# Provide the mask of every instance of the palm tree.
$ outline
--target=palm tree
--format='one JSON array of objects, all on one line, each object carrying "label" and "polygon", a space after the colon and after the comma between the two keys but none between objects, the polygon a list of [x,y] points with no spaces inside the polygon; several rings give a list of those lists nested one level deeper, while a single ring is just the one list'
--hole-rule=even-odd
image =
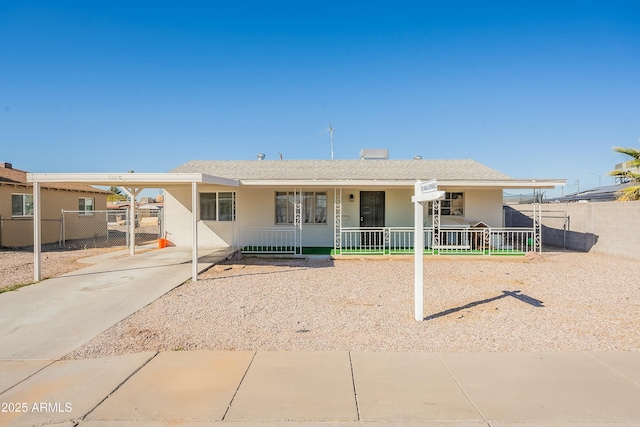
[{"label": "palm tree", "polygon": [[620,178],[626,182],[631,182],[631,185],[621,190],[617,194],[617,200],[622,201],[627,201],[640,200],[640,150],[630,148],[614,147],[613,150],[619,153],[630,156],[632,160],[627,161],[622,169],[611,171],[609,175]]}]

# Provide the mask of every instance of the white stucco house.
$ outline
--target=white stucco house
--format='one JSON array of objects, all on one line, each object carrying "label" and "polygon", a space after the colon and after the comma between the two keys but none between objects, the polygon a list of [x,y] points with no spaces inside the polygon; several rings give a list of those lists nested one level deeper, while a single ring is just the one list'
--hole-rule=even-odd
[{"label": "white stucco house", "polygon": [[[540,246],[535,237],[535,224],[530,229],[514,231],[503,229],[503,190],[516,188],[538,190],[564,184],[565,180],[549,179],[515,179],[472,160],[384,160],[194,160],[175,168],[171,173],[198,173],[225,179],[226,185],[198,183],[197,222],[198,242],[202,245],[226,245],[236,247],[246,253],[402,253],[413,251],[414,208],[411,199],[416,181],[437,180],[438,189],[445,191],[445,198],[425,209],[425,240],[428,252],[518,249],[522,253]],[[192,192],[188,187],[165,189],[165,229],[169,240],[177,245],[188,245],[192,240]]]},{"label": "white stucco house", "polygon": [[[539,251],[542,246],[540,209],[535,202],[531,228],[506,229],[502,224],[502,192],[506,189],[530,189],[534,192],[566,184],[564,179],[514,179],[472,160],[292,160],[190,161],[167,173],[29,173],[26,180],[33,186],[34,281],[41,279],[42,209],[42,190],[53,184],[85,184],[97,186],[117,186],[133,199],[145,188],[165,188],[165,235],[173,245],[192,247],[192,279],[198,280],[198,246],[225,246],[247,253],[330,254],[400,254],[413,252],[415,228],[413,196],[416,182],[436,180],[438,190],[443,191],[443,198],[430,203],[423,218],[425,253],[437,254],[448,253],[492,255],[497,254],[523,254],[531,250]],[[135,255],[135,222],[131,221],[130,255]],[[129,205],[131,219],[135,216],[135,202]]]}]

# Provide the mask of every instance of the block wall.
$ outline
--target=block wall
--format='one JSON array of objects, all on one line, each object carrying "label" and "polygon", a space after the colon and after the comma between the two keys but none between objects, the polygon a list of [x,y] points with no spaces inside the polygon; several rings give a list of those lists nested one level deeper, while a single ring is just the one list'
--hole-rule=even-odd
[{"label": "block wall", "polygon": [[[613,202],[542,204],[542,244],[585,252],[591,252],[635,259],[640,259],[640,201],[632,202]],[[531,218],[532,205],[511,205],[505,207],[505,219],[508,226],[531,226]],[[563,223],[567,224],[563,230]]]}]

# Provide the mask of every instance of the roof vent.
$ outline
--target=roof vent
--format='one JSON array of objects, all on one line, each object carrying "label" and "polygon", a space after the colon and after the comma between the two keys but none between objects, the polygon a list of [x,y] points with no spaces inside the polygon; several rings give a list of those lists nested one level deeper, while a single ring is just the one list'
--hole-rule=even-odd
[{"label": "roof vent", "polygon": [[360,149],[360,160],[389,160],[389,149]]},{"label": "roof vent", "polygon": [[416,160],[422,160],[422,156],[420,155],[415,155],[413,159]]},{"label": "roof vent", "polygon": [[12,164],[7,162],[0,162],[0,166],[6,169],[12,169]]},{"label": "roof vent", "polygon": [[258,160],[264,160],[266,156],[264,153],[258,153],[257,156]]}]

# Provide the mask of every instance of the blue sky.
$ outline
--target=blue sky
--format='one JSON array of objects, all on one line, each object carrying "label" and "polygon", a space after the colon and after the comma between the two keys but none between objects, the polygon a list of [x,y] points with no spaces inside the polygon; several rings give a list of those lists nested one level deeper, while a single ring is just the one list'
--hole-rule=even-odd
[{"label": "blue sky", "polygon": [[390,158],[471,158],[516,178],[567,178],[566,193],[588,188],[613,181],[604,174],[625,158],[611,150],[614,145],[640,147],[640,3],[636,1],[367,1],[175,2],[151,1],[0,1],[0,161],[12,162],[15,167],[36,172],[101,172],[112,171],[165,172],[191,159],[255,159],[258,151],[275,160],[281,151],[285,159],[330,159],[329,135],[323,132],[332,122],[337,159],[357,159],[360,148],[390,148]]}]

